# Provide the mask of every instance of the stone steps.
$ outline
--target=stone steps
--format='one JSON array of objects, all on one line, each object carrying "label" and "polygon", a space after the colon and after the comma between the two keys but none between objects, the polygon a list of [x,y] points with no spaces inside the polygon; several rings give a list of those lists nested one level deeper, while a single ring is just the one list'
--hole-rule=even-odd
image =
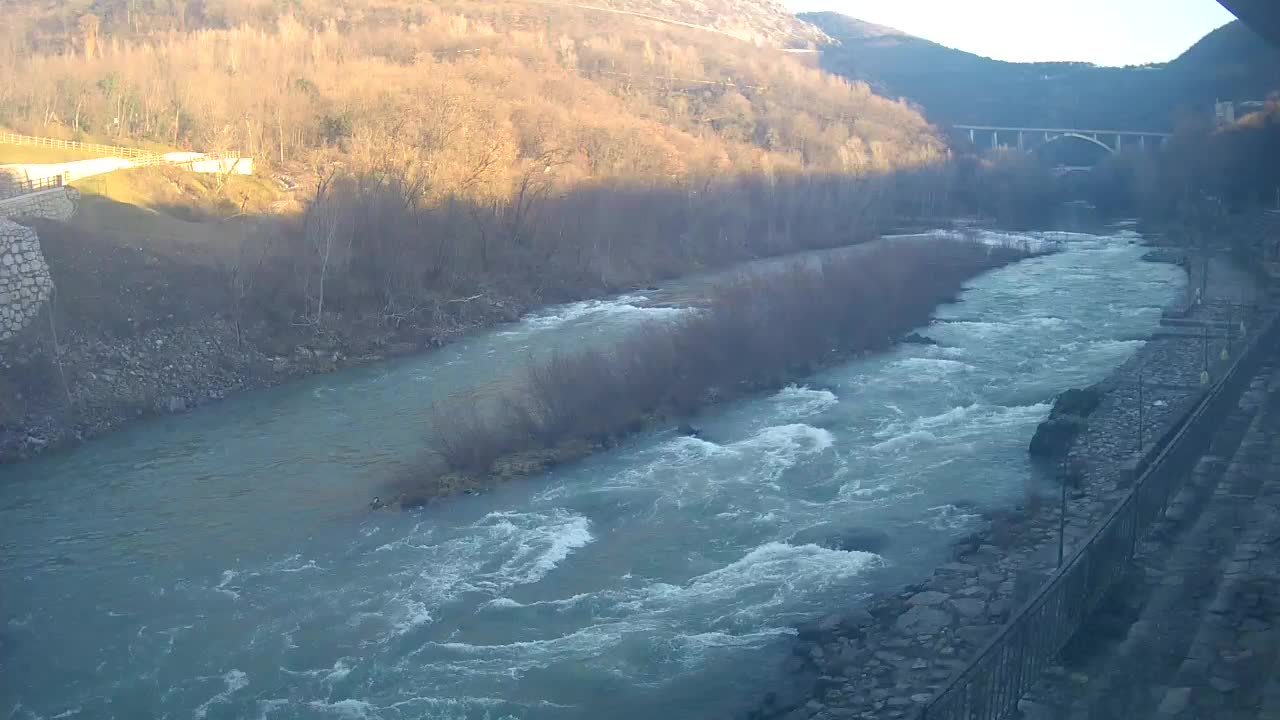
[{"label": "stone steps", "polygon": [[[1214,436],[1209,453],[1201,460],[1171,505],[1161,524],[1141,546],[1133,573],[1063,654],[1064,663],[1029,694],[1022,705],[1024,717],[1060,720],[1147,717],[1165,697],[1197,636],[1200,618],[1217,595],[1227,567],[1222,559],[1232,554],[1237,538],[1238,517],[1259,487],[1255,477],[1238,471],[1247,440],[1261,433],[1265,414],[1258,411],[1265,397],[1265,381],[1261,377]],[[1230,465],[1222,457],[1232,457]]]}]

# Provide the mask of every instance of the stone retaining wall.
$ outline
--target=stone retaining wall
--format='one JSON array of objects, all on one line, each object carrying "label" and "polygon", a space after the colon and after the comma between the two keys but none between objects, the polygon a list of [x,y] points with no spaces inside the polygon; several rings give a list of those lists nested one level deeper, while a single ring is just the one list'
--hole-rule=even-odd
[{"label": "stone retaining wall", "polygon": [[0,219],[12,219],[26,217],[35,217],[59,221],[67,221],[75,214],[79,195],[79,191],[69,187],[61,187],[12,198],[0,200]]},{"label": "stone retaining wall", "polygon": [[52,291],[53,286],[48,267],[43,257],[36,231],[0,217],[0,341],[7,340],[26,328],[35,318]]}]

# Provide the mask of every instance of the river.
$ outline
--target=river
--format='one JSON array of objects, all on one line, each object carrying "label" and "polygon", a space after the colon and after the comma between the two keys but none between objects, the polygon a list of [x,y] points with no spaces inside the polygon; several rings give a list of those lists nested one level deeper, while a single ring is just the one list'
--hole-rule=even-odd
[{"label": "river", "polygon": [[[382,481],[416,462],[432,398],[496,382],[521,366],[532,351],[609,339],[637,322],[674,317],[684,311],[631,296],[560,306],[414,359],[337,373],[231,399],[182,416],[141,423],[62,453],[0,469],[0,718],[57,718],[696,718],[726,716],[759,698],[775,678],[792,625],[895,584],[921,578],[946,558],[948,543],[978,523],[977,509],[1004,507],[1020,499],[1030,475],[1026,443],[1058,391],[1100,380],[1135,351],[1186,282],[1178,268],[1139,261],[1144,250],[1128,230],[1113,228],[1102,235],[1069,234],[1063,251],[982,275],[924,330],[939,346],[911,345],[828,369],[801,386],[725,404],[699,418],[703,440],[659,431],[550,474],[412,512],[368,512],[365,506]],[[821,523],[882,530],[891,541],[878,555],[787,543],[793,533]]]}]

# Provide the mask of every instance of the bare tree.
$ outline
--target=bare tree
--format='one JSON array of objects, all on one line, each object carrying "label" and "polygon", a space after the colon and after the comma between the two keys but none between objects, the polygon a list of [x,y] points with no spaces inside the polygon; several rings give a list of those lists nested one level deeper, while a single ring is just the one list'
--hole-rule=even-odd
[{"label": "bare tree", "polygon": [[310,325],[319,332],[323,324],[326,284],[338,236],[341,219],[339,198],[333,186],[337,171],[330,167],[321,173],[312,202],[308,206],[305,214],[303,230],[306,246],[313,255],[318,267],[315,293],[308,298],[314,305],[314,314],[304,314],[304,324]]}]

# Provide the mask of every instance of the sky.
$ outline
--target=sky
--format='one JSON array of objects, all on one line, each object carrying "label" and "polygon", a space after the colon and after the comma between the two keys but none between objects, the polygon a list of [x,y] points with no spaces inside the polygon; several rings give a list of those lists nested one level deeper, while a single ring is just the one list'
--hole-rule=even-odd
[{"label": "sky", "polygon": [[1124,65],[1171,61],[1210,31],[1235,18],[1215,0],[783,0],[794,12],[828,10],[890,27],[946,45],[993,58],[1012,61],[1081,61],[1104,65]]}]

